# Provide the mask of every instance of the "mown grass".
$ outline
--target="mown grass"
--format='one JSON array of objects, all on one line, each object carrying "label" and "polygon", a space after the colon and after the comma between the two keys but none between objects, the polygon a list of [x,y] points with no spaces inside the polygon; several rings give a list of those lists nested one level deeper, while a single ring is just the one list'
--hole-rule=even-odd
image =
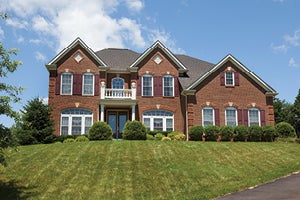
[{"label": "mown grass", "polygon": [[211,199],[225,194],[269,181],[296,171],[300,171],[300,144],[286,143],[244,143],[186,142],[136,141],[104,141],[102,142],[90,142],[59,144],[25,146],[19,147],[17,152],[13,150],[8,150],[8,168],[0,167],[0,197],[7,197],[4,199]]}]

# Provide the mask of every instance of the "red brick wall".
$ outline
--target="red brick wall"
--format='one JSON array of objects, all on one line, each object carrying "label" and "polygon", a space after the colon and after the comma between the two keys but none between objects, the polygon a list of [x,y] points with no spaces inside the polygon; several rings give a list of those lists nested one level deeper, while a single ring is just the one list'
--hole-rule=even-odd
[{"label": "red brick wall", "polygon": [[[57,66],[57,72],[50,72],[49,85],[49,104],[52,110],[51,116],[54,121],[55,130],[54,132],[55,136],[60,134],[60,114],[63,109],[74,108],[78,107],[79,108],[83,108],[91,110],[93,113],[93,120],[94,122],[99,120],[99,95],[95,96],[68,95],[55,95],[56,81],[56,76],[63,72],[71,72],[74,74],[82,74],[86,72],[90,72],[95,75],[99,75],[99,70],[96,64],[91,57],[87,56],[88,54],[81,48],[77,48],[72,51],[65,56]],[[79,51],[84,57],[79,63],[75,61],[73,57]]]},{"label": "red brick wall", "polygon": [[[261,110],[264,110],[265,112],[266,125],[274,125],[274,112],[272,100],[272,97],[266,97],[262,88],[260,87],[241,72],[232,63],[228,62],[217,71],[213,74],[196,88],[196,93],[195,97],[191,96],[189,97],[188,110],[189,122],[188,124],[189,128],[194,125],[202,125],[202,110],[203,106],[209,105],[220,111],[220,126],[225,125],[225,108],[230,105],[232,105],[238,109],[247,109],[253,106]],[[229,87],[221,86],[220,78],[220,74],[227,70],[227,67],[232,67],[232,70],[239,73],[239,86]]]},{"label": "red brick wall", "polygon": [[[185,126],[185,122],[184,118],[185,114],[184,106],[180,106],[182,104],[180,95],[172,97],[155,96],[151,97],[144,97],[139,95],[137,96],[138,102],[138,112],[137,119],[142,121],[142,112],[150,110],[157,110],[157,109],[170,111],[174,113],[174,130],[184,132]],[[179,74],[177,69],[174,65],[172,61],[168,60],[166,56],[163,52],[158,50],[149,55],[145,60],[139,68],[138,75],[140,79],[142,75],[150,73],[154,77],[161,76],[169,74],[175,77],[174,81],[176,81]],[[163,60],[161,63],[157,64],[153,61],[154,57],[159,54]],[[141,85],[137,84],[137,90],[141,90]],[[180,94],[180,91],[174,92],[175,93]],[[178,89],[179,90],[179,86]]]}]

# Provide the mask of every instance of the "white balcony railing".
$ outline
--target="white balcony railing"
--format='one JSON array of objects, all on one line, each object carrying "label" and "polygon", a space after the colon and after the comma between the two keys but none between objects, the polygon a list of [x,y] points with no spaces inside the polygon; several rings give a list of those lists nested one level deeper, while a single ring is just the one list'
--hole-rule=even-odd
[{"label": "white balcony railing", "polygon": [[116,89],[106,88],[105,86],[105,82],[101,82],[101,91],[100,98],[103,99],[130,99],[135,100],[136,98],[136,84],[134,83],[131,84],[131,89]]}]

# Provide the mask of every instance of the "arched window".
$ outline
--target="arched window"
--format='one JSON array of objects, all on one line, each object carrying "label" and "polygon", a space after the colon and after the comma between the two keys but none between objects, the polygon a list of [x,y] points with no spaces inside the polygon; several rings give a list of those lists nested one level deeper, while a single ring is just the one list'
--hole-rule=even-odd
[{"label": "arched window", "polygon": [[234,107],[227,107],[225,110],[225,118],[226,124],[227,126],[231,126],[233,127],[237,126],[237,109]]},{"label": "arched window", "polygon": [[93,118],[93,112],[89,110],[80,108],[72,108],[70,109],[66,109],[61,111],[61,123],[60,134],[63,135],[79,135],[87,133],[92,124]]},{"label": "arched window", "polygon": [[164,77],[163,75],[163,92],[164,96],[174,96],[174,80],[173,76],[169,75],[165,75]]},{"label": "arched window", "polygon": [[249,110],[248,108],[249,122],[249,126],[260,126],[260,112],[258,108],[250,108]]},{"label": "arched window", "polygon": [[202,112],[202,124],[204,127],[209,125],[213,125],[215,124],[214,119],[214,108],[209,106],[205,106],[207,107],[203,107]]},{"label": "arched window", "polygon": [[148,74],[146,74],[142,76],[142,96],[153,96],[153,76]]},{"label": "arched window", "polygon": [[143,121],[144,125],[148,128],[148,130],[154,131],[152,130],[167,131],[173,131],[174,129],[174,114],[171,112],[163,110],[151,110],[143,112]]},{"label": "arched window", "polygon": [[83,83],[82,88],[83,86],[82,92],[83,90],[83,95],[94,95],[94,74],[90,73],[84,73],[83,76]]},{"label": "arched window", "polygon": [[112,88],[115,89],[124,89],[124,79],[117,77],[118,78],[113,78],[112,81]]},{"label": "arched window", "polygon": [[66,72],[65,72],[61,74],[61,90],[60,90],[62,95],[72,95],[73,76],[72,73]]}]

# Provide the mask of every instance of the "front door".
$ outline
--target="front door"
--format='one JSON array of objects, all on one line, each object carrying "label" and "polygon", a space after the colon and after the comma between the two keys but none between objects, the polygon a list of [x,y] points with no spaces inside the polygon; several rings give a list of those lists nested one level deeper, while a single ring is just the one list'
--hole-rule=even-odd
[{"label": "front door", "polygon": [[108,111],[108,123],[112,129],[114,139],[121,139],[122,137],[123,129],[125,124],[127,120],[127,117],[128,113],[124,111]]}]

